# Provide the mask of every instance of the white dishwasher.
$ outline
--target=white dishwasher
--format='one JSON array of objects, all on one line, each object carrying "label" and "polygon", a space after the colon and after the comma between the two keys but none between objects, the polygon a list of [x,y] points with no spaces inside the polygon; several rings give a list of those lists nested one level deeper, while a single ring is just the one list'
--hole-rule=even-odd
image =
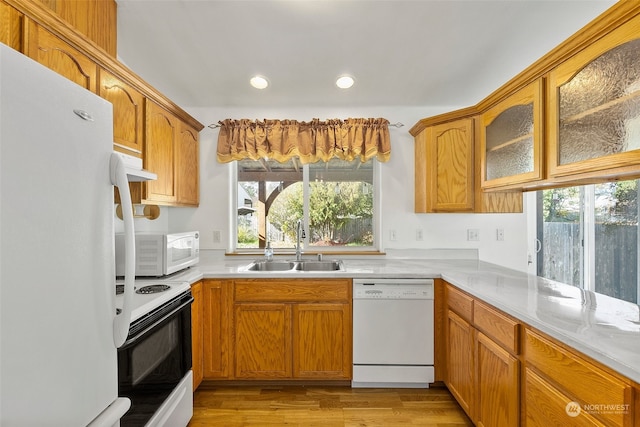
[{"label": "white dishwasher", "polygon": [[353,279],[353,374],[352,387],[428,388],[434,381],[434,279]]}]

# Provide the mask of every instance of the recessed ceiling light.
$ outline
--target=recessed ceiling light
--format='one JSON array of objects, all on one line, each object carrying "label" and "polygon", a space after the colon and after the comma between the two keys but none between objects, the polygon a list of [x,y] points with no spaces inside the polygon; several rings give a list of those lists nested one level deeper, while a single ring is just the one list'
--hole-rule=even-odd
[{"label": "recessed ceiling light", "polygon": [[350,76],[346,75],[342,76],[340,76],[336,81],[336,86],[337,86],[342,89],[346,89],[351,87],[354,83],[354,78]]},{"label": "recessed ceiling light", "polygon": [[254,88],[261,89],[265,89],[269,84],[266,78],[258,75],[256,75],[250,79],[250,83]]}]

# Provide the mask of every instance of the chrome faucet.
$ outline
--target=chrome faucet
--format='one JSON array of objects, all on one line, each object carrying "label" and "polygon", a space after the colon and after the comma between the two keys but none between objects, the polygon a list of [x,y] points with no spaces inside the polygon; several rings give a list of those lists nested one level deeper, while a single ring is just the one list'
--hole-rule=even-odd
[{"label": "chrome faucet", "polygon": [[303,239],[306,237],[304,228],[302,220],[298,220],[297,222],[296,233],[296,261],[301,261],[302,254],[301,245],[301,239]]}]

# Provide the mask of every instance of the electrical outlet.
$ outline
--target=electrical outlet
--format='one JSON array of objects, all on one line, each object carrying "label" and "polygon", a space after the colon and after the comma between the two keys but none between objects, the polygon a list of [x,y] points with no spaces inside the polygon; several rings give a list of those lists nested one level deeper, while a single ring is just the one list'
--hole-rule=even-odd
[{"label": "electrical outlet", "polygon": [[416,232],[416,241],[423,241],[423,230],[421,229],[417,229]]},{"label": "electrical outlet", "polygon": [[504,241],[504,229],[496,229],[496,240],[499,241]]},{"label": "electrical outlet", "polygon": [[214,230],[213,233],[213,243],[220,243],[221,241],[221,234],[220,230]]},{"label": "electrical outlet", "polygon": [[397,240],[397,236],[396,231],[397,230],[393,229],[389,231],[389,240],[391,241],[395,241]]},{"label": "electrical outlet", "polygon": [[467,229],[467,240],[470,241],[479,241],[479,230],[477,229]]}]

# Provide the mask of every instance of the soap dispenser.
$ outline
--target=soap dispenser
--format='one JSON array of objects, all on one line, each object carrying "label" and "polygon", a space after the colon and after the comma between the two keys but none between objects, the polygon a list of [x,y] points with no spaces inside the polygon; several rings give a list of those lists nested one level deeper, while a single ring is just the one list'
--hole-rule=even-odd
[{"label": "soap dispenser", "polygon": [[264,253],[267,262],[268,261],[272,261],[273,259],[273,250],[269,241],[267,244]]}]

